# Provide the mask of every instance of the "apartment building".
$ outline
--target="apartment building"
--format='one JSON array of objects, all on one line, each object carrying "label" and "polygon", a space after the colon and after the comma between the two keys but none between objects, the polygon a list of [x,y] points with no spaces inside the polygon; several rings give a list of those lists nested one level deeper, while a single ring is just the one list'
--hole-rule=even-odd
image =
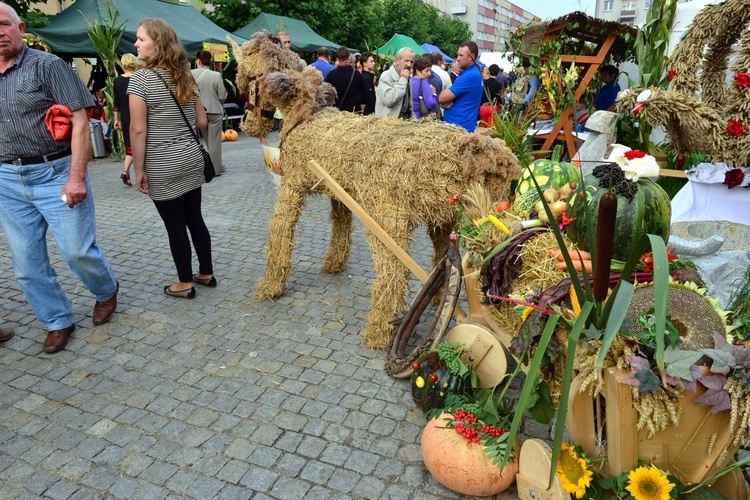
[{"label": "apartment building", "polygon": [[504,51],[506,42],[518,27],[541,19],[508,0],[423,0],[428,4],[433,6],[442,11],[468,23],[480,51]]},{"label": "apartment building", "polygon": [[[596,0],[595,17],[610,21],[616,21],[624,24],[635,25],[639,25],[645,21],[647,12],[653,0]],[[692,0],[677,0],[678,3],[684,3]]]}]

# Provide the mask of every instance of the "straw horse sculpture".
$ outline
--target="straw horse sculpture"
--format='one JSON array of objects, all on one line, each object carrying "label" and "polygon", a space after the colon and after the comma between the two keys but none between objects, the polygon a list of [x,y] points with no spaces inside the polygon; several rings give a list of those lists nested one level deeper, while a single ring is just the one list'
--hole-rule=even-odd
[{"label": "straw horse sculpture", "polygon": [[[619,112],[632,112],[651,124],[664,126],[674,152],[683,155],[699,152],[708,154],[714,163],[723,162],[736,166],[750,166],[750,0],[727,0],[722,3],[707,6],[699,12],[673,53],[670,65],[670,89],[640,89],[620,94],[617,108]],[[729,64],[732,47],[737,42],[737,51],[733,63]],[[731,83],[727,86],[727,70],[731,71]]]},{"label": "straw horse sculpture", "polygon": [[[456,209],[445,200],[458,194],[471,183],[481,183],[498,199],[507,192],[511,178],[519,177],[521,171],[516,158],[501,140],[481,134],[470,134],[461,128],[435,121],[414,122],[341,112],[330,106],[336,99],[335,89],[322,81],[322,74],[315,69],[273,71],[266,66],[259,88],[261,97],[280,109],[285,117],[280,139],[281,159],[284,171],[273,218],[270,222],[266,271],[258,286],[258,298],[267,299],[282,296],[292,270],[291,265],[295,229],[308,193],[324,193],[331,197],[333,230],[323,269],[328,272],[341,272],[349,257],[353,221],[351,212],[320,183],[307,167],[310,160],[316,160],[373,218],[401,247],[408,251],[412,232],[421,224],[426,224],[437,259],[442,257],[449,243],[449,235],[456,221]],[[387,348],[392,338],[392,322],[402,310],[408,286],[408,269],[370,232],[366,230],[366,238],[374,261],[376,276],[371,289],[371,307],[363,343],[372,348]],[[270,40],[260,48],[263,53],[283,50]]]}]

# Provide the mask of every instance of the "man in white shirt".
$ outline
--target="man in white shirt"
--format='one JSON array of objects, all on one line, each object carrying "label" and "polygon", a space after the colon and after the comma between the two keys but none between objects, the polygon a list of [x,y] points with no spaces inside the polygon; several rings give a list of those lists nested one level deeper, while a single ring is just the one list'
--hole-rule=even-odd
[{"label": "man in white shirt", "polygon": [[441,52],[433,52],[431,55],[432,65],[431,69],[432,73],[438,75],[442,82],[442,90],[446,90],[450,88],[452,81],[448,73],[442,67],[443,60]]}]

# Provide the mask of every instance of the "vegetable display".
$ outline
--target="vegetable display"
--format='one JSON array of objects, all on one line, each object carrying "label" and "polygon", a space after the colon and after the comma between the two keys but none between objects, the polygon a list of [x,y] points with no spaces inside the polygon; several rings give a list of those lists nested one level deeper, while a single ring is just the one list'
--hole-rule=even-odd
[{"label": "vegetable display", "polygon": [[[669,236],[671,209],[669,197],[661,187],[649,179],[643,178],[634,183],[626,179],[621,169],[615,166],[602,165],[584,178],[586,202],[589,206],[589,213],[597,215],[602,197],[607,192],[611,183],[613,192],[617,195],[617,213],[612,258],[624,261],[639,238],[644,234],[658,235],[666,242]],[[567,215],[572,221],[567,227],[566,233],[570,240],[583,250],[590,250],[591,246],[588,239],[584,209],[583,194],[580,190],[568,199]],[[594,218],[590,223],[593,227],[593,233],[597,234],[597,222]]]}]

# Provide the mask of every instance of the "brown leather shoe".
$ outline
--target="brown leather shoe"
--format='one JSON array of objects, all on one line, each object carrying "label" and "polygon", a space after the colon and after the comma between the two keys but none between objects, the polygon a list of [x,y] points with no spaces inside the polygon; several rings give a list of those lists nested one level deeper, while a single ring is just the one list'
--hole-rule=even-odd
[{"label": "brown leather shoe", "polygon": [[102,302],[96,301],[92,321],[95,326],[103,324],[107,322],[115,311],[117,304],[117,294],[119,290],[119,282],[118,282],[115,294],[106,301]]},{"label": "brown leather shoe", "polygon": [[48,353],[53,353],[64,349],[68,341],[70,335],[76,329],[74,324],[69,327],[63,329],[51,331],[48,333],[44,343],[44,351]]},{"label": "brown leather shoe", "polygon": [[0,328],[0,342],[4,342],[8,340],[14,336],[14,331],[10,328]]}]

